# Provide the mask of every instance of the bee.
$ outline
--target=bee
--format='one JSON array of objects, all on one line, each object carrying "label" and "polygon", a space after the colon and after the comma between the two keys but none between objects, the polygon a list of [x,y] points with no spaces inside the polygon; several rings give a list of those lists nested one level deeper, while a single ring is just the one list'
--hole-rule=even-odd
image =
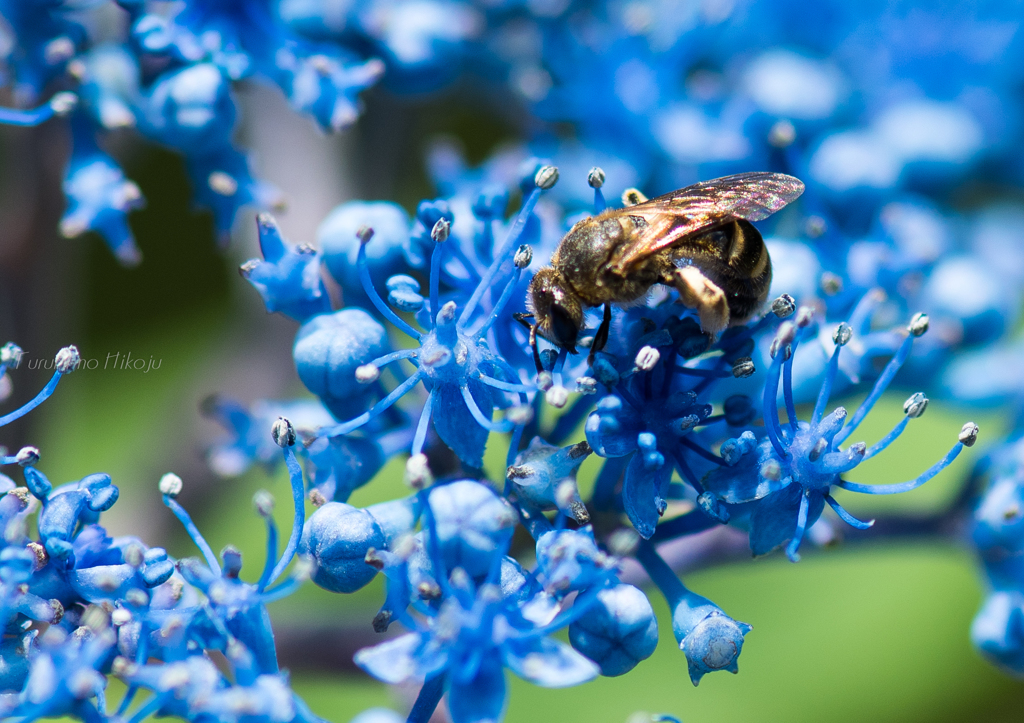
[{"label": "bee", "polygon": [[802,195],[804,183],[789,175],[755,171],[702,182],[647,201],[634,189],[623,195],[629,205],[578,221],[560,242],[551,259],[551,265],[538,270],[530,283],[528,305],[532,313],[516,316],[521,321],[530,318],[530,344],[540,371],[537,334],[573,354],[584,322],[583,307],[604,306],[604,317],[591,345],[590,358],[606,344],[610,328],[612,304],[628,304],[640,300],[656,283],[674,287],[683,305],[696,310],[703,331],[714,335],[731,325],[742,324],[756,314],[766,300],[772,277],[771,260],[761,235],[750,222],[764,219]]}]

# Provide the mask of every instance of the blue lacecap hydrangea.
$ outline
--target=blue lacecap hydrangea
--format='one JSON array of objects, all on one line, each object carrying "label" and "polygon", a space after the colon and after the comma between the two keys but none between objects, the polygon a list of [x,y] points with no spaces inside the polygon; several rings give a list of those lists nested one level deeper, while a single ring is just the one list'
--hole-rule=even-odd
[{"label": "blue lacecap hydrangea", "polygon": [[[751,627],[684,585],[659,546],[726,525],[745,533],[754,556],[781,550],[795,562],[817,524],[871,528],[840,505],[836,491],[891,495],[916,489],[949,465],[979,434],[973,422],[950,432],[950,451],[914,479],[889,486],[856,480],[858,464],[886,451],[935,395],[991,406],[1024,391],[1019,358],[1021,208],[995,197],[966,212],[951,203],[960,190],[984,183],[1020,186],[1018,118],[1021,50],[1012,4],[967,3],[952,22],[947,8],[752,2],[716,13],[638,3],[473,3],[450,0],[338,4],[301,0],[163,4],[132,0],[116,4],[127,32],[100,40],[74,2],[0,2],[11,35],[3,50],[16,108],[0,110],[0,123],[33,125],[66,115],[73,143],[64,184],[63,236],[98,232],[124,264],[140,262],[129,217],[145,200],[103,145],[110,131],[127,127],[183,155],[197,205],[211,210],[222,243],[242,206],[273,210],[282,196],[258,178],[234,137],[237,83],[267,82],[326,131],[340,130],[357,119],[360,93],[380,79],[392,92],[426,94],[462,80],[506,100],[513,123],[529,114],[530,137],[470,167],[449,144],[432,147],[426,165],[438,195],[409,212],[390,202],[349,201],[331,212],[313,239],[286,240],[268,213],[257,216],[261,256],[240,267],[268,308],[298,323],[293,349],[296,373],[313,398],[241,402],[212,396],[202,409],[226,430],[207,450],[211,468],[227,477],[285,462],[295,509],[294,525],[282,544],[265,492],[253,501],[266,526],[267,555],[258,579],[246,583],[237,549],[214,553],[176,498],[182,481],[170,474],[159,482],[165,504],[193,537],[201,557],[177,560],[136,538],[110,538],[99,520],[119,496],[115,481],[99,473],[54,488],[38,450],[27,447],[1,461],[21,470],[24,487],[3,476],[0,586],[8,633],[2,646],[3,714],[27,721],[52,716],[139,721],[152,714],[208,721],[316,721],[279,667],[266,605],[308,580],[335,593],[354,593],[383,572],[387,593],[372,626],[381,633],[397,622],[404,631],[356,654],[356,664],[381,681],[422,685],[407,720],[427,721],[444,695],[455,723],[501,719],[507,700],[506,668],[537,685],[560,687],[627,673],[654,652],[659,626],[646,593],[620,580],[622,558],[635,557],[670,607],[672,631],[693,684],[718,669],[734,672]],[[671,291],[656,287],[641,303],[613,310],[609,344],[588,359],[600,315],[589,310],[576,355],[543,342],[536,359],[517,315],[528,311],[527,286],[573,222],[613,206],[628,186],[663,192],[697,180],[754,168],[790,173],[807,183],[802,200],[760,225],[775,266],[771,300],[753,321],[710,336]],[[986,484],[972,534],[991,588],[971,633],[981,652],[1010,672],[1024,672],[1024,579],[1018,565],[1022,498],[1014,437],[975,473]],[[359,508],[349,498],[395,456],[404,456],[408,497]],[[878,442],[849,441],[884,392],[912,385],[901,416]],[[0,418],[3,426],[38,406],[79,362],[70,347],[57,355],[55,376],[35,399]],[[576,475],[587,460],[598,468],[592,492],[581,493]],[[121,702],[106,700],[105,678],[114,675],[129,686]],[[16,372],[16,346],[0,350],[0,380]],[[854,412],[830,401],[856,391],[868,395]],[[340,286],[342,306],[332,303],[325,274]],[[211,663],[206,650],[223,655],[231,674]],[[504,481],[487,468],[504,454]],[[520,524],[532,543],[513,537]]]}]

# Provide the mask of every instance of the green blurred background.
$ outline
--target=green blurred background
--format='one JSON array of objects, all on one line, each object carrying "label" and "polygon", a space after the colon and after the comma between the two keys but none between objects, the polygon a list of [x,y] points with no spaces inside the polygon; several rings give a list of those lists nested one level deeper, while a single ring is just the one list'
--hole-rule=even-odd
[{"label": "green blurred background", "polygon": [[[136,533],[182,557],[196,552],[159,500],[155,481],[169,469],[185,478],[185,502],[216,551],[230,542],[244,551],[250,577],[262,566],[263,528],[250,503],[254,491],[266,487],[280,499],[279,523],[290,526],[286,478],[257,469],[236,480],[219,480],[206,470],[202,450],[219,432],[198,414],[198,401],[212,392],[226,392],[247,400],[303,394],[289,357],[294,324],[265,314],[257,295],[233,269],[255,251],[251,232],[227,253],[214,248],[210,218],[189,210],[187,184],[176,156],[155,149],[126,147],[118,153],[150,202],[131,221],[146,259],[139,269],[119,268],[96,237],[68,243],[53,235],[59,203],[37,212],[30,244],[3,258],[17,298],[0,309],[5,338],[31,338],[30,356],[47,357],[69,341],[77,344],[87,360],[117,353],[162,361],[153,372],[82,370],[69,377],[46,405],[0,440],[11,449],[30,442],[42,449],[41,469],[60,483],[98,470],[111,473],[123,494],[106,521],[113,534]],[[686,575],[686,584],[753,628],[740,659],[740,675],[711,674],[695,689],[672,637],[664,600],[652,594],[663,632],[657,653],[623,678],[601,680],[569,690],[543,690],[512,678],[508,721],[580,721],[620,723],[637,711],[672,713],[688,723],[740,721],[1024,721],[1024,685],[990,668],[971,648],[967,632],[983,590],[970,550],[953,540],[928,539],[848,543],[809,554],[796,566],[781,557],[735,563]],[[424,139],[441,130],[466,139],[470,160],[478,160],[507,134],[501,127],[451,105],[403,106],[380,94],[370,94],[367,115],[349,140],[345,163],[366,185],[356,198],[397,198],[411,210],[416,199],[431,195],[419,160]],[[932,403],[926,416],[914,422],[890,452],[857,468],[856,482],[887,483],[912,478],[945,453],[967,417],[980,423],[985,444],[1000,438],[1000,418]],[[294,686],[320,716],[342,723],[370,705],[407,706],[414,691],[393,691],[349,669],[312,671],[303,667],[293,675]],[[347,598],[311,586],[270,608],[277,628],[355,627],[372,640],[369,623],[382,598],[380,581]],[[922,489],[892,500],[842,499],[851,512],[864,516],[888,510],[920,515],[941,510],[955,495],[969,467],[985,450],[981,443]],[[6,188],[21,173],[32,148],[61,142],[59,130],[5,131],[0,140]],[[360,505],[405,494],[399,464],[390,464],[351,500]],[[859,431],[869,444],[882,436],[901,415],[902,393],[884,400]],[[16,402],[44,384],[45,373],[22,369],[15,373]],[[54,192],[55,173],[41,173],[35,184],[38,200]],[[371,153],[391,136],[404,139],[382,162]],[[500,441],[493,446],[489,467],[501,475]],[[581,473],[582,487],[590,483],[597,463],[591,458]]]}]

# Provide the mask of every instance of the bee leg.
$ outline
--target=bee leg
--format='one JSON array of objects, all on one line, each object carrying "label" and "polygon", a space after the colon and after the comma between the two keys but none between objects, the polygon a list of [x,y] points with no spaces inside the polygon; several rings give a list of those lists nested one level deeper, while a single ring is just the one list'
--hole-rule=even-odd
[{"label": "bee leg", "polygon": [[539,374],[544,371],[539,351],[537,337],[537,324],[530,325],[529,344],[532,349],[534,359],[537,372]]},{"label": "bee leg", "polygon": [[531,324],[526,320],[534,318],[534,314],[530,313],[521,313],[517,312],[512,315],[515,320],[521,324],[528,330],[531,328]]},{"label": "bee leg", "polygon": [[596,353],[602,351],[606,344],[609,336],[612,316],[610,304],[605,304],[603,319],[594,337],[588,357],[588,364],[593,365]]},{"label": "bee leg", "polygon": [[676,288],[684,305],[697,310],[702,330],[710,334],[716,334],[728,327],[730,320],[730,312],[725,295],[721,288],[706,277],[694,266],[686,266],[674,270],[669,283]]}]

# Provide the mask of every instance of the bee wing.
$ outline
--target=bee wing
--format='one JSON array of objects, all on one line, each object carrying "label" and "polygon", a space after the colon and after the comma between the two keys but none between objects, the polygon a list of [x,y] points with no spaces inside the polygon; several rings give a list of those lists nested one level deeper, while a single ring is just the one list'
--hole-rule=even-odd
[{"label": "bee wing", "polygon": [[647,224],[634,232],[629,240],[618,248],[610,264],[619,273],[627,272],[629,267],[659,251],[677,244],[682,238],[704,231],[733,218],[755,221],[765,219],[803,194],[804,184],[794,177],[782,174],[763,172],[754,172],[729,176],[698,183],[637,205],[621,209],[622,214],[641,218]]}]

